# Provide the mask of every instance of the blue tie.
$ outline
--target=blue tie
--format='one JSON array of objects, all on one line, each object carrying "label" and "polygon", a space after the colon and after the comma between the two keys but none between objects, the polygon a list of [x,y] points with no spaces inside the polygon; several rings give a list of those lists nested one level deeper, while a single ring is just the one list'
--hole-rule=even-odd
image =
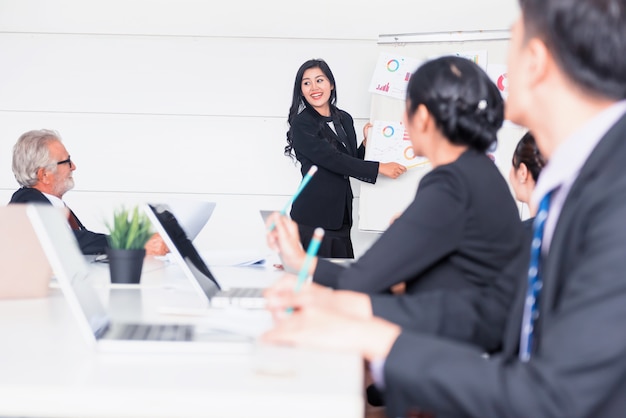
[{"label": "blue tie", "polygon": [[533,224],[533,239],[531,245],[531,249],[526,296],[521,331],[519,354],[520,360],[525,362],[529,360],[531,355],[533,331],[535,320],[539,317],[538,302],[539,295],[543,284],[539,270],[539,263],[541,256],[541,251],[544,228],[548,214],[551,192],[544,196],[540,203],[538,211]]}]

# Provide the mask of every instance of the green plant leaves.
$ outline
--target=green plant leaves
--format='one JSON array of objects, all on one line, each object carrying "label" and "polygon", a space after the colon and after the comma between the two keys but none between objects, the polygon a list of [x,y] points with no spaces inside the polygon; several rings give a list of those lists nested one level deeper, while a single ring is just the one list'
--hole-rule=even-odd
[{"label": "green plant leaves", "polygon": [[142,249],[153,234],[151,230],[151,224],[148,218],[144,213],[140,212],[136,205],[132,210],[126,209],[124,206],[114,211],[113,223],[105,222],[106,227],[109,231],[109,247],[119,249]]}]

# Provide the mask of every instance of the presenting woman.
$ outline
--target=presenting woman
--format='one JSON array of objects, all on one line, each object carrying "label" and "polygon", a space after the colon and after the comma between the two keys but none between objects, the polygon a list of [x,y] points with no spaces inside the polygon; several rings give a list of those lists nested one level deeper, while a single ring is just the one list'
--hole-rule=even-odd
[{"label": "presenting woman", "polygon": [[352,213],[353,194],[350,183],[350,177],[370,183],[375,183],[379,173],[394,179],[406,171],[406,167],[396,163],[381,163],[374,161],[364,161],[365,141],[358,147],[353,119],[348,113],[336,107],[337,95],[335,79],[327,63],[320,59],[313,59],[305,62],[299,69],[295,79],[292,102],[288,118],[289,126],[285,155],[296,158],[300,162],[302,175],[306,174],[313,164],[318,167],[318,171],[293,204],[290,215],[298,225],[301,244],[306,247],[310,240],[316,227],[321,227],[326,231],[318,253],[320,257],[339,258],[355,258],[350,235],[353,220]]}]

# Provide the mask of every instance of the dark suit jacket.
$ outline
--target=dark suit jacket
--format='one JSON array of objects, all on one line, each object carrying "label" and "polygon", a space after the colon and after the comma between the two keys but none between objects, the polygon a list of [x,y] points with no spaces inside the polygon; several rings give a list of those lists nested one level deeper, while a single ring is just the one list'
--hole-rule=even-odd
[{"label": "dark suit jacket", "polygon": [[442,337],[475,345],[479,349],[488,353],[499,352],[502,348],[504,331],[512,304],[519,288],[526,285],[525,275],[528,269],[532,231],[531,222],[524,222],[524,236],[519,254],[511,259],[490,285],[459,290],[442,289],[414,294],[395,295],[381,294],[371,295],[372,310],[374,315],[398,324],[406,331],[414,331]]},{"label": "dark suit jacket", "polygon": [[517,356],[525,286],[521,286],[511,310],[503,337],[503,351],[487,360],[480,357],[480,350],[441,338],[413,332],[403,332],[393,345],[385,364],[385,395],[389,416],[404,416],[412,410],[434,411],[437,417],[471,417],[494,418],[517,417],[609,418],[622,417],[626,408],[626,244],[626,169],[626,115],[603,138],[586,162],[570,191],[558,220],[548,256],[542,260],[543,287],[540,300],[540,315],[533,335],[536,345],[529,362],[521,363]]},{"label": "dark suit jacket", "polygon": [[507,184],[496,166],[484,153],[468,150],[454,162],[435,168],[422,179],[414,200],[360,259],[347,268],[320,258],[313,278],[315,282],[338,289],[346,289],[369,293],[384,292],[396,283],[407,282],[407,293],[415,293],[443,289],[459,290],[490,285],[504,267],[521,249],[522,226],[517,207]]},{"label": "dark suit jacket", "polygon": [[353,195],[349,178],[351,177],[374,184],[378,174],[378,162],[364,160],[365,147],[357,148],[357,141],[352,117],[346,112],[339,110],[341,124],[347,135],[347,146],[342,145],[336,133],[326,124],[320,121],[320,117],[314,109],[307,107],[292,120],[293,145],[296,157],[301,162],[301,171],[303,176],[307,173],[312,165],[317,165],[318,171],[292,205],[291,216],[294,221],[300,224],[332,230],[338,230],[342,225],[346,209],[351,222],[352,218],[352,205]]},{"label": "dark suit jacket", "polygon": [[[79,225],[80,229],[73,231],[83,254],[99,254],[104,253],[107,246],[108,246],[107,237],[105,234],[97,233],[87,230],[73,212],[72,212]],[[23,187],[17,190],[13,195],[9,203],[11,204],[18,203],[35,203],[52,204],[43,193],[36,189]]]}]

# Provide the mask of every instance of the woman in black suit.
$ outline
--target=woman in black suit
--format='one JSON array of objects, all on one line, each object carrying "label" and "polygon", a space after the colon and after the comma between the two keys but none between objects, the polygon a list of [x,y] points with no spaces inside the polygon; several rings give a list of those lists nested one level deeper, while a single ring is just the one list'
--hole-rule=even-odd
[{"label": "woman in black suit", "polygon": [[[503,122],[503,100],[497,88],[484,71],[468,60],[456,57],[445,57],[425,64],[410,78],[404,124],[409,133],[415,154],[427,157],[433,168],[421,181],[414,200],[359,260],[347,267],[318,258],[313,260],[310,271],[313,281],[328,287],[370,293],[384,293],[396,284],[405,283],[407,293],[414,293],[438,289],[466,289],[490,285],[507,263],[520,252],[522,241],[522,228],[517,208],[505,180],[486,152],[496,141],[497,133]],[[304,262],[305,255],[297,239],[298,229],[282,217],[275,216],[272,220],[278,227],[268,235],[269,246],[280,251],[283,262],[289,269],[298,270]]]},{"label": "woman in black suit", "polygon": [[299,227],[299,233],[302,245],[307,246],[316,227],[323,227],[326,232],[318,253],[321,257],[344,258],[354,258],[354,254],[350,234],[352,223],[352,207],[353,195],[349,178],[351,177],[370,183],[375,183],[379,173],[392,178],[396,178],[406,171],[405,167],[396,163],[381,163],[374,161],[364,161],[365,141],[358,148],[353,119],[348,113],[336,107],[337,94],[334,76],[326,62],[320,59],[314,59],[305,62],[299,69],[295,79],[292,102],[288,118],[289,126],[285,155],[296,158],[300,163],[303,177],[314,164],[319,169],[314,177],[293,204],[290,215]]}]

